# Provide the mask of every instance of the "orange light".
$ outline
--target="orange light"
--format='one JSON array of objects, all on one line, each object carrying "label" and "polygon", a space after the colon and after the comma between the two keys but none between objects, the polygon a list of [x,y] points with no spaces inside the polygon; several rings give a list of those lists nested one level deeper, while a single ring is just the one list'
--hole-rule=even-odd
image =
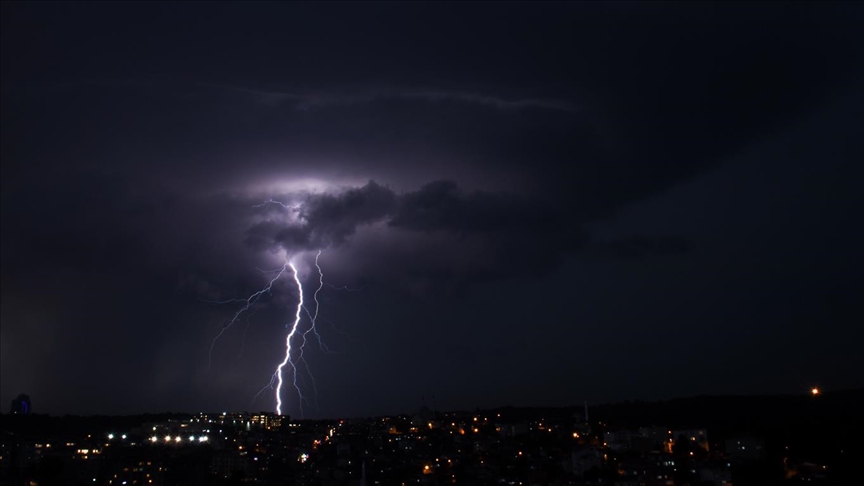
[{"label": "orange light", "polygon": [[815,396],[820,394],[820,390],[817,388],[815,387],[811,389],[811,393],[814,397]]}]

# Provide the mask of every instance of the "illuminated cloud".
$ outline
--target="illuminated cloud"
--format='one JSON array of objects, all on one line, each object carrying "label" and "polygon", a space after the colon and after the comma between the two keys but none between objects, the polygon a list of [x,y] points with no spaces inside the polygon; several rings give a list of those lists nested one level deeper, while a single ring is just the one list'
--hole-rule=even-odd
[{"label": "illuminated cloud", "polygon": [[252,103],[273,107],[288,105],[300,110],[368,104],[390,100],[399,100],[429,103],[460,103],[476,105],[503,111],[528,110],[543,110],[571,112],[577,109],[573,103],[562,99],[528,98],[506,98],[488,94],[463,91],[451,91],[436,89],[383,89],[362,91],[354,93],[314,93],[310,94],[271,90],[257,89],[217,84],[202,84],[202,86],[213,88],[248,98]]}]

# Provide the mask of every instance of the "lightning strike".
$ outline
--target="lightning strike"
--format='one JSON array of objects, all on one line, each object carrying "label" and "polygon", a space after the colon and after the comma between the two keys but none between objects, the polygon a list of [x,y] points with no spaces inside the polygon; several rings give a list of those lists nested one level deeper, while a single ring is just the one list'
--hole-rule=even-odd
[{"label": "lightning strike", "polygon": [[273,199],[269,199],[258,205],[251,206],[254,208],[260,208],[268,205],[269,204],[274,204],[280,206],[285,209],[296,211],[300,209],[300,206],[291,206],[280,201],[279,201]]},{"label": "lightning strike", "polygon": [[297,377],[296,366],[291,361],[291,342],[296,332],[300,322],[304,299],[302,285],[299,278],[297,270],[293,263],[289,262],[287,264],[292,270],[294,279],[298,289],[299,295],[299,300],[296,311],[293,325],[286,338],[286,352],[284,360],[278,366],[275,373],[277,377],[277,384],[275,393],[277,402],[276,411],[277,415],[282,415],[282,408],[281,391],[283,384],[283,368],[290,363],[293,370],[294,385],[301,399],[300,405],[302,414],[302,393],[297,384]]},{"label": "lightning strike", "polygon": [[[267,389],[273,389],[275,383],[276,407],[277,414],[282,415],[282,404],[281,395],[283,384],[283,371],[286,366],[291,369],[293,376],[293,384],[300,400],[299,404],[302,416],[303,412],[302,404],[305,398],[297,381],[297,370],[296,361],[302,360],[302,352],[304,343],[299,347],[300,354],[298,360],[292,361],[292,340],[296,334],[301,321],[301,313],[304,308],[304,298],[303,289],[297,269],[291,261],[286,261],[281,268],[274,270],[276,274],[270,279],[265,287],[244,299],[230,299],[218,303],[243,302],[244,304],[234,315],[230,322],[222,328],[212,341],[208,361],[208,370],[212,361],[212,354],[215,344],[240,318],[245,313],[265,294],[271,293],[274,284],[290,269],[298,290],[298,303],[293,324],[287,324],[286,328],[290,327],[290,331],[286,337],[286,348],[285,357],[271,377],[270,382],[255,395],[253,402]],[[247,327],[244,331],[244,347],[245,345],[245,336]]]},{"label": "lightning strike", "polygon": [[319,275],[319,285],[313,295],[313,300],[315,304],[314,314],[304,307],[305,310],[311,321],[311,326],[304,334],[304,344],[305,342],[306,336],[309,332],[313,332],[316,337],[320,349],[326,353],[332,353],[323,340],[317,329],[317,322],[319,314],[320,304],[318,299],[318,295],[324,287],[324,275],[319,263],[319,259],[322,253],[319,249],[315,259],[314,263]]},{"label": "lightning strike", "polygon": [[[308,341],[307,337],[310,332],[314,333],[319,341],[322,351],[329,351],[315,328],[318,314],[318,305],[317,294],[323,287],[323,273],[317,263],[322,251],[318,251],[315,262],[319,272],[319,286],[314,295],[313,300],[317,304],[314,315],[306,308],[305,303],[304,290],[296,266],[290,261],[285,264],[286,269],[290,268],[298,293],[298,302],[292,322],[285,326],[290,329],[285,339],[285,356],[277,367],[268,384],[259,391],[253,399],[253,403],[267,390],[275,389],[276,405],[276,414],[283,415],[282,391],[286,380],[285,373],[290,371],[292,385],[297,392],[299,409],[302,417],[305,413],[303,403],[309,403],[302,390],[298,375],[300,368],[298,364],[302,363],[309,378],[315,395],[315,401],[317,405],[317,384],[308,364],[304,357],[305,346]],[[302,320],[302,316],[304,312],[310,317],[310,327],[304,331],[300,331]],[[298,334],[302,341],[295,347],[294,339]],[[280,273],[276,278],[281,277]]]},{"label": "lightning strike", "polygon": [[[319,274],[319,285],[312,297],[315,304],[314,316],[305,305],[303,309],[310,320],[310,326],[301,334],[302,342],[299,347],[297,362],[302,362],[311,381],[314,397],[315,406],[317,407],[318,400],[317,383],[304,356],[305,345],[308,343],[308,333],[313,332],[318,342],[319,348],[323,352],[330,353],[329,349],[323,341],[316,327],[316,324],[319,312],[320,304],[318,300],[318,294],[323,287],[323,272],[319,264],[319,259],[322,252],[320,249],[315,258],[315,265]],[[296,366],[295,368],[295,387],[296,385]]]},{"label": "lightning strike", "polygon": [[242,301],[246,304],[238,310],[228,324],[223,326],[218,334],[213,339],[208,354],[208,371],[212,364],[212,355],[216,342],[223,336],[226,331],[236,323],[241,316],[247,311],[265,294],[270,294],[273,285],[284,273],[289,265],[287,262],[268,283],[264,288],[254,293],[244,301],[241,299],[231,299],[223,303]]},{"label": "lightning strike", "polygon": [[[271,376],[268,384],[261,389],[253,398],[252,404],[267,390],[275,390],[276,414],[283,415],[283,405],[282,394],[287,378],[284,373],[291,373],[291,382],[297,393],[300,415],[304,416],[304,403],[310,404],[302,392],[303,385],[310,383],[315,395],[315,403],[317,407],[317,384],[304,355],[309,333],[314,334],[320,350],[326,353],[331,353],[317,329],[317,322],[319,318],[320,302],[318,297],[325,285],[323,272],[319,262],[322,251],[319,249],[313,261],[318,272],[318,285],[311,299],[314,303],[314,310],[307,309],[303,286],[297,268],[291,259],[286,259],[282,266],[273,270],[265,270],[258,268],[260,272],[272,275],[265,287],[244,299],[231,299],[217,303],[221,304],[238,302],[244,304],[235,313],[233,317],[212,340],[208,357],[208,370],[211,366],[213,350],[217,341],[245,314],[266,294],[271,294],[274,284],[290,271],[298,291],[298,302],[293,314],[293,320],[286,324],[287,333],[285,337],[285,355]],[[273,199],[269,199],[253,207],[263,207],[270,204],[274,204],[291,211],[297,212],[301,209]],[[304,377],[298,377],[301,362],[309,379],[308,383]],[[303,330],[303,313],[309,317],[309,327]],[[248,326],[248,322],[243,334],[243,347],[245,347],[245,337]],[[300,341],[295,343],[299,333]]]}]

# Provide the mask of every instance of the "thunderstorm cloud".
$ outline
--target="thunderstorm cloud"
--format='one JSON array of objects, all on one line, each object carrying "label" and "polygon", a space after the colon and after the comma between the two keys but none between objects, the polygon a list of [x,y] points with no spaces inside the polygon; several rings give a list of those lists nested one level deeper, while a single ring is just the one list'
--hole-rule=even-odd
[{"label": "thunderstorm cloud", "polygon": [[[324,249],[337,249],[350,243],[350,239],[364,226],[383,225],[384,230],[435,237],[468,253],[481,246],[487,257],[473,260],[474,265],[480,264],[499,269],[494,273],[497,278],[548,267],[544,264],[521,266],[508,261],[519,255],[522,260],[532,253],[543,253],[546,260],[557,261],[563,251],[585,248],[588,236],[572,217],[553,202],[503,191],[462,190],[455,181],[441,180],[425,184],[415,191],[399,192],[373,181],[359,187],[347,188],[340,192],[315,194],[301,193],[276,195],[254,206],[257,219],[246,231],[245,243],[257,250],[283,250],[288,255]],[[652,239],[644,236],[639,238],[641,256],[663,252],[663,248]],[[631,241],[604,243],[612,248],[633,247]],[[467,278],[472,269],[463,267]],[[472,245],[463,244],[468,240],[474,240]],[[497,253],[497,259],[488,257]]]},{"label": "thunderstorm cloud", "polygon": [[838,387],[861,384],[835,356],[861,356],[853,347],[861,315],[861,139],[864,104],[864,13],[859,2],[761,2],[239,3],[3,2],[0,212],[0,406],[26,392],[40,412],[73,413],[245,409],[284,351],[285,317],[298,298],[292,281],[280,282],[218,343],[210,372],[206,368],[211,339],[238,310],[226,302],[259,291],[286,258],[295,258],[304,284],[315,281],[314,256],[323,249],[322,331],[337,355],[307,355],[319,374],[321,417],[406,412],[419,408],[418,397],[436,393],[443,408],[660,398],[708,391],[763,392],[767,383],[786,393],[809,376],[836,376]]}]

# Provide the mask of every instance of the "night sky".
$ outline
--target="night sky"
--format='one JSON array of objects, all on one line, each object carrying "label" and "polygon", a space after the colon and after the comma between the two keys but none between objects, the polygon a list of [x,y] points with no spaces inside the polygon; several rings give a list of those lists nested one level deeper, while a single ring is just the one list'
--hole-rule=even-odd
[{"label": "night sky", "polygon": [[[213,4],[209,3],[2,3],[2,102],[0,402],[4,412],[18,393],[30,394],[35,412],[88,414],[174,411],[273,410],[273,393],[252,400],[284,357],[285,333],[299,302],[294,282],[284,277],[216,342],[208,369],[209,345],[243,304],[214,302],[247,297],[266,285],[272,271],[291,257],[308,292],[318,283],[313,261],[318,250],[324,277],[318,328],[332,354],[310,341],[303,356],[316,379],[317,400],[305,375],[307,418],[413,412],[425,403],[443,409],[520,405],[561,405],[710,394],[806,393],[813,384],[829,390],[864,386],[864,303],[864,169],[864,11],[859,3],[424,3]],[[284,393],[288,413],[299,415],[297,397]]]}]

